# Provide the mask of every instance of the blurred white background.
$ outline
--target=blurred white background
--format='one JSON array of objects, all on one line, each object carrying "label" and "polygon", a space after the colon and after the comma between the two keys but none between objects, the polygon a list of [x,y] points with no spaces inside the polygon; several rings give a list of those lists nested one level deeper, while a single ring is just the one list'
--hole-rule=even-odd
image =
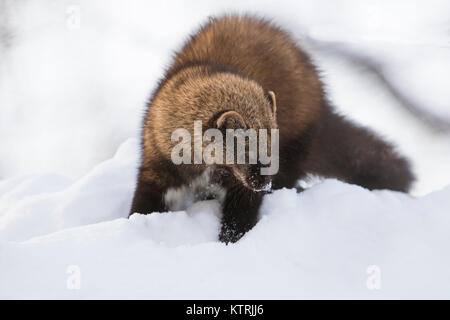
[{"label": "blurred white background", "polygon": [[137,137],[146,102],[173,53],[195,29],[211,15],[227,13],[252,13],[272,19],[289,31],[312,54],[322,73],[331,101],[341,112],[373,129],[398,145],[398,149],[411,158],[418,180],[412,194],[421,195],[450,184],[450,2],[441,0],[424,1],[310,1],[128,1],[94,0],[62,1],[0,0],[0,180],[19,175],[48,172],[66,175],[72,178],[80,177],[96,164],[111,157],[122,142],[130,137]]}]

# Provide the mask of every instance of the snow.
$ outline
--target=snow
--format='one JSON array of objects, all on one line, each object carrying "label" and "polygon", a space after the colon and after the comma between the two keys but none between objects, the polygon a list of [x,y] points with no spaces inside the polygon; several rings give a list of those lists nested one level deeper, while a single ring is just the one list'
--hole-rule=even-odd
[{"label": "snow", "polygon": [[[264,2],[249,0],[238,3],[215,2],[203,0],[188,4],[183,1],[148,2],[80,1],[72,5],[47,1],[41,3],[4,1],[0,6],[0,298],[248,298],[450,298],[450,129],[437,128],[411,113],[385,85],[380,77],[384,77],[396,92],[420,111],[445,124],[450,122],[448,88],[450,69],[449,5],[446,0],[390,2],[341,0]],[[139,126],[147,98],[169,61],[170,54],[207,16],[227,11],[261,13],[286,27],[310,51],[319,67],[331,101],[339,111],[396,144],[398,150],[410,159],[418,179],[410,195],[387,191],[370,191],[334,180],[322,180],[315,177],[300,183],[310,188],[301,193],[290,190],[278,190],[264,198],[258,224],[237,243],[226,246],[217,240],[220,224],[220,205],[216,200],[191,203],[180,211],[127,218],[133,192],[139,155]],[[379,270],[379,289],[370,290],[367,283],[373,277],[373,270]],[[80,26],[68,24],[71,12],[80,9]],[[73,289],[69,284],[79,270],[80,289]],[[361,60],[379,68],[380,75],[375,75]]]},{"label": "snow", "polygon": [[[50,174],[3,181],[0,185],[0,271],[0,298],[231,298],[236,299],[351,298],[449,298],[450,275],[448,245],[450,241],[450,187],[420,198],[389,191],[370,191],[334,180],[320,181],[302,193],[284,189],[265,196],[258,224],[236,244],[226,245],[217,241],[220,224],[220,204],[214,200],[195,202],[183,211],[126,217],[131,200],[139,150],[137,140],[131,138],[121,146],[114,157],[98,165],[80,179],[71,181],[66,178]],[[381,289],[369,290],[366,285],[368,268],[374,265],[381,269]],[[70,290],[67,285],[69,268],[74,266],[80,270],[80,290]]]}]

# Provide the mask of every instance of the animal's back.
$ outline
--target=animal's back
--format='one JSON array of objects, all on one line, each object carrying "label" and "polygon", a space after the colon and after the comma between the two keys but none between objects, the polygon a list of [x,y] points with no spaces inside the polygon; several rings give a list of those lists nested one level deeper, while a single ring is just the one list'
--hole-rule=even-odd
[{"label": "animal's back", "polygon": [[323,103],[323,90],[317,72],[307,56],[296,44],[289,34],[266,20],[244,16],[227,16],[220,18],[214,19],[193,36],[176,56],[173,65],[169,70],[169,74],[187,65],[204,63],[228,67],[257,81],[267,91],[274,91],[276,95],[278,108],[277,115],[280,131],[280,142],[303,133],[310,123],[317,119]]}]

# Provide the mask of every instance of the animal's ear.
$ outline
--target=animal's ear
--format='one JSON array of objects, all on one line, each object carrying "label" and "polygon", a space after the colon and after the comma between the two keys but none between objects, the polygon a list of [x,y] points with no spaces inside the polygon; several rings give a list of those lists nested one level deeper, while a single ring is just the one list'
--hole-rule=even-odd
[{"label": "animal's ear", "polygon": [[266,97],[270,104],[272,108],[272,112],[275,114],[277,109],[276,102],[276,97],[274,92],[273,91],[269,91],[266,93]]},{"label": "animal's ear", "polygon": [[217,128],[222,129],[244,129],[245,127],[245,122],[243,118],[238,112],[234,111],[227,111],[220,115],[216,122],[217,126]]}]

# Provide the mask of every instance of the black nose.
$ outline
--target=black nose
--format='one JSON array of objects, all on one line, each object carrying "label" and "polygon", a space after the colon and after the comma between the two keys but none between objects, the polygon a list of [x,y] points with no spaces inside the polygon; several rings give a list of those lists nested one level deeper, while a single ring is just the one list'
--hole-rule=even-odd
[{"label": "black nose", "polygon": [[254,173],[249,177],[248,182],[252,188],[256,191],[270,191],[271,187],[271,177],[266,175],[262,175],[258,172],[259,173]]}]

